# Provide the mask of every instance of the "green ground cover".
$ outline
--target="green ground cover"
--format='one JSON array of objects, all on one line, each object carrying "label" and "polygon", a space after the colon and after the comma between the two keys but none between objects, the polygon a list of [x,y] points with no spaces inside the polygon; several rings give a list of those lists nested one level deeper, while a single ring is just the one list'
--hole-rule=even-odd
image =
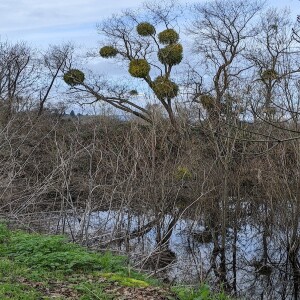
[{"label": "green ground cover", "polygon": [[9,299],[24,300],[53,299],[78,299],[82,300],[113,299],[144,299],[214,300],[228,299],[223,293],[213,294],[207,285],[203,285],[197,290],[184,287],[164,287],[156,280],[150,279],[143,275],[128,268],[126,257],[113,255],[109,253],[102,254],[91,252],[80,246],[68,242],[65,236],[55,236],[27,233],[23,231],[10,231],[5,224],[0,223],[0,299],[5,300]]}]

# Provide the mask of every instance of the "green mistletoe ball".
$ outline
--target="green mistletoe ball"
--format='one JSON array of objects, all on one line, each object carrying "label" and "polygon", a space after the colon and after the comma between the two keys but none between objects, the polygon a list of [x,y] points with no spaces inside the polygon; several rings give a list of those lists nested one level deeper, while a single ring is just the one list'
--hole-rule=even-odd
[{"label": "green mistletoe ball", "polygon": [[175,65],[179,64],[182,60],[183,56],[183,49],[182,45],[177,43],[178,44],[170,44],[163,48],[158,51],[158,58],[161,63],[171,65]]},{"label": "green mistletoe ball", "polygon": [[141,22],[143,23],[139,23],[136,28],[137,32],[140,36],[150,36],[155,34],[155,27],[151,24],[147,22]]},{"label": "green mistletoe ball", "polygon": [[162,100],[166,99],[170,99],[176,97],[178,93],[179,89],[178,85],[166,77],[164,76],[159,76],[154,80],[152,88],[158,99]]},{"label": "green mistletoe ball", "polygon": [[171,29],[166,29],[158,34],[158,38],[160,43],[163,44],[172,44],[177,43],[179,39],[179,35],[175,30]]},{"label": "green mistletoe ball", "polygon": [[104,58],[108,58],[115,57],[118,53],[117,49],[116,49],[112,46],[105,46],[101,48],[99,52],[100,56]]},{"label": "green mistletoe ball", "polygon": [[135,59],[131,61],[130,60],[129,68],[129,72],[131,75],[131,76],[139,78],[144,78],[149,74],[150,70],[150,66],[146,59]]},{"label": "green mistletoe ball", "polygon": [[80,84],[84,82],[85,76],[83,72],[77,69],[72,69],[65,73],[63,78],[66,83],[71,86],[79,85]]},{"label": "green mistletoe ball", "polygon": [[214,108],[215,106],[215,98],[214,100],[213,96],[207,94],[205,95],[201,95],[200,97],[200,101],[202,105],[205,109],[210,110]]},{"label": "green mistletoe ball", "polygon": [[278,78],[278,73],[273,69],[269,69],[265,70],[263,73],[262,71],[261,77],[262,75],[262,79],[267,80],[274,80]]}]

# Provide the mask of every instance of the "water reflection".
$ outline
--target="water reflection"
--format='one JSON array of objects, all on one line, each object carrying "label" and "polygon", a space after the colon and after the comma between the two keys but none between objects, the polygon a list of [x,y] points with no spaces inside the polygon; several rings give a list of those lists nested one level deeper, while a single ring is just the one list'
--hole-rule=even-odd
[{"label": "water reflection", "polygon": [[[213,237],[211,232],[201,220],[179,219],[172,228],[170,237],[165,245],[159,245],[157,239],[158,225],[162,235],[166,235],[170,229],[170,225],[173,219],[172,215],[165,215],[157,221],[157,217],[150,214],[134,215],[127,211],[98,211],[88,215],[80,214],[69,214],[55,218],[52,222],[52,229],[69,233],[74,239],[99,250],[110,249],[127,254],[136,268],[143,268],[171,282],[182,282],[194,284],[204,281],[216,284],[217,280],[212,264],[212,257],[214,249]],[[243,225],[239,226],[236,236],[232,228],[227,228],[226,247],[226,263],[228,282],[236,282],[236,295],[245,299],[296,299],[293,293],[294,286],[293,275],[286,246],[289,242],[285,230],[273,230],[272,234],[266,235],[265,228],[244,219]],[[234,252],[236,257],[232,258]]]}]

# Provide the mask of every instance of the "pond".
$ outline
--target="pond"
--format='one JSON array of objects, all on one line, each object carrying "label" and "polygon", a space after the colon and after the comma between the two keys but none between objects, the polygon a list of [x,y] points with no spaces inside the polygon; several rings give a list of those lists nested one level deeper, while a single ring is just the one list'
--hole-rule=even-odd
[{"label": "pond", "polygon": [[[147,270],[150,274],[154,274],[169,282],[197,284],[203,280],[214,285],[218,284],[217,271],[212,264],[212,258],[214,251],[214,243],[212,235],[201,219],[195,220],[184,218],[179,219],[170,227],[174,218],[170,215],[165,215],[158,218],[150,213],[137,215],[124,211],[103,211],[93,212],[87,215],[83,213],[78,214],[70,213],[60,216],[52,216],[51,223],[52,230],[68,233],[73,239],[98,250],[104,250],[109,249],[118,253],[127,254],[135,268]],[[228,282],[235,282],[236,288],[235,294],[246,299],[294,299],[292,273],[289,263],[285,246],[287,237],[284,231],[274,231],[266,236],[264,228],[252,222],[244,220],[235,235],[233,228],[226,228],[226,265]],[[159,233],[162,237],[170,233],[170,237],[164,245],[159,245],[157,239]],[[235,247],[235,257],[233,260],[233,247]],[[220,257],[215,259],[220,265]],[[267,254],[265,247],[267,241]]]}]

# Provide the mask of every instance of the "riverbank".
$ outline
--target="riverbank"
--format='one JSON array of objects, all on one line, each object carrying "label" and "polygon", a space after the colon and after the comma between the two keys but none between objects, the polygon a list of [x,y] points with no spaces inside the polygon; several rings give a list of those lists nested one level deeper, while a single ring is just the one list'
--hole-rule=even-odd
[{"label": "riverbank", "polygon": [[214,299],[228,299],[223,293],[217,294],[212,294],[207,286],[202,286],[196,290],[185,287],[175,287],[165,286],[156,280],[133,270],[128,264],[126,257],[113,255],[109,253],[101,253],[90,252],[75,244],[67,242],[66,237],[62,236],[45,235],[29,233],[23,231],[9,230],[4,224],[0,224],[0,299],[32,300],[43,299],[78,299],[82,300],[113,299],[150,299],[154,300],[173,299],[186,300],[201,299],[205,300]]}]

